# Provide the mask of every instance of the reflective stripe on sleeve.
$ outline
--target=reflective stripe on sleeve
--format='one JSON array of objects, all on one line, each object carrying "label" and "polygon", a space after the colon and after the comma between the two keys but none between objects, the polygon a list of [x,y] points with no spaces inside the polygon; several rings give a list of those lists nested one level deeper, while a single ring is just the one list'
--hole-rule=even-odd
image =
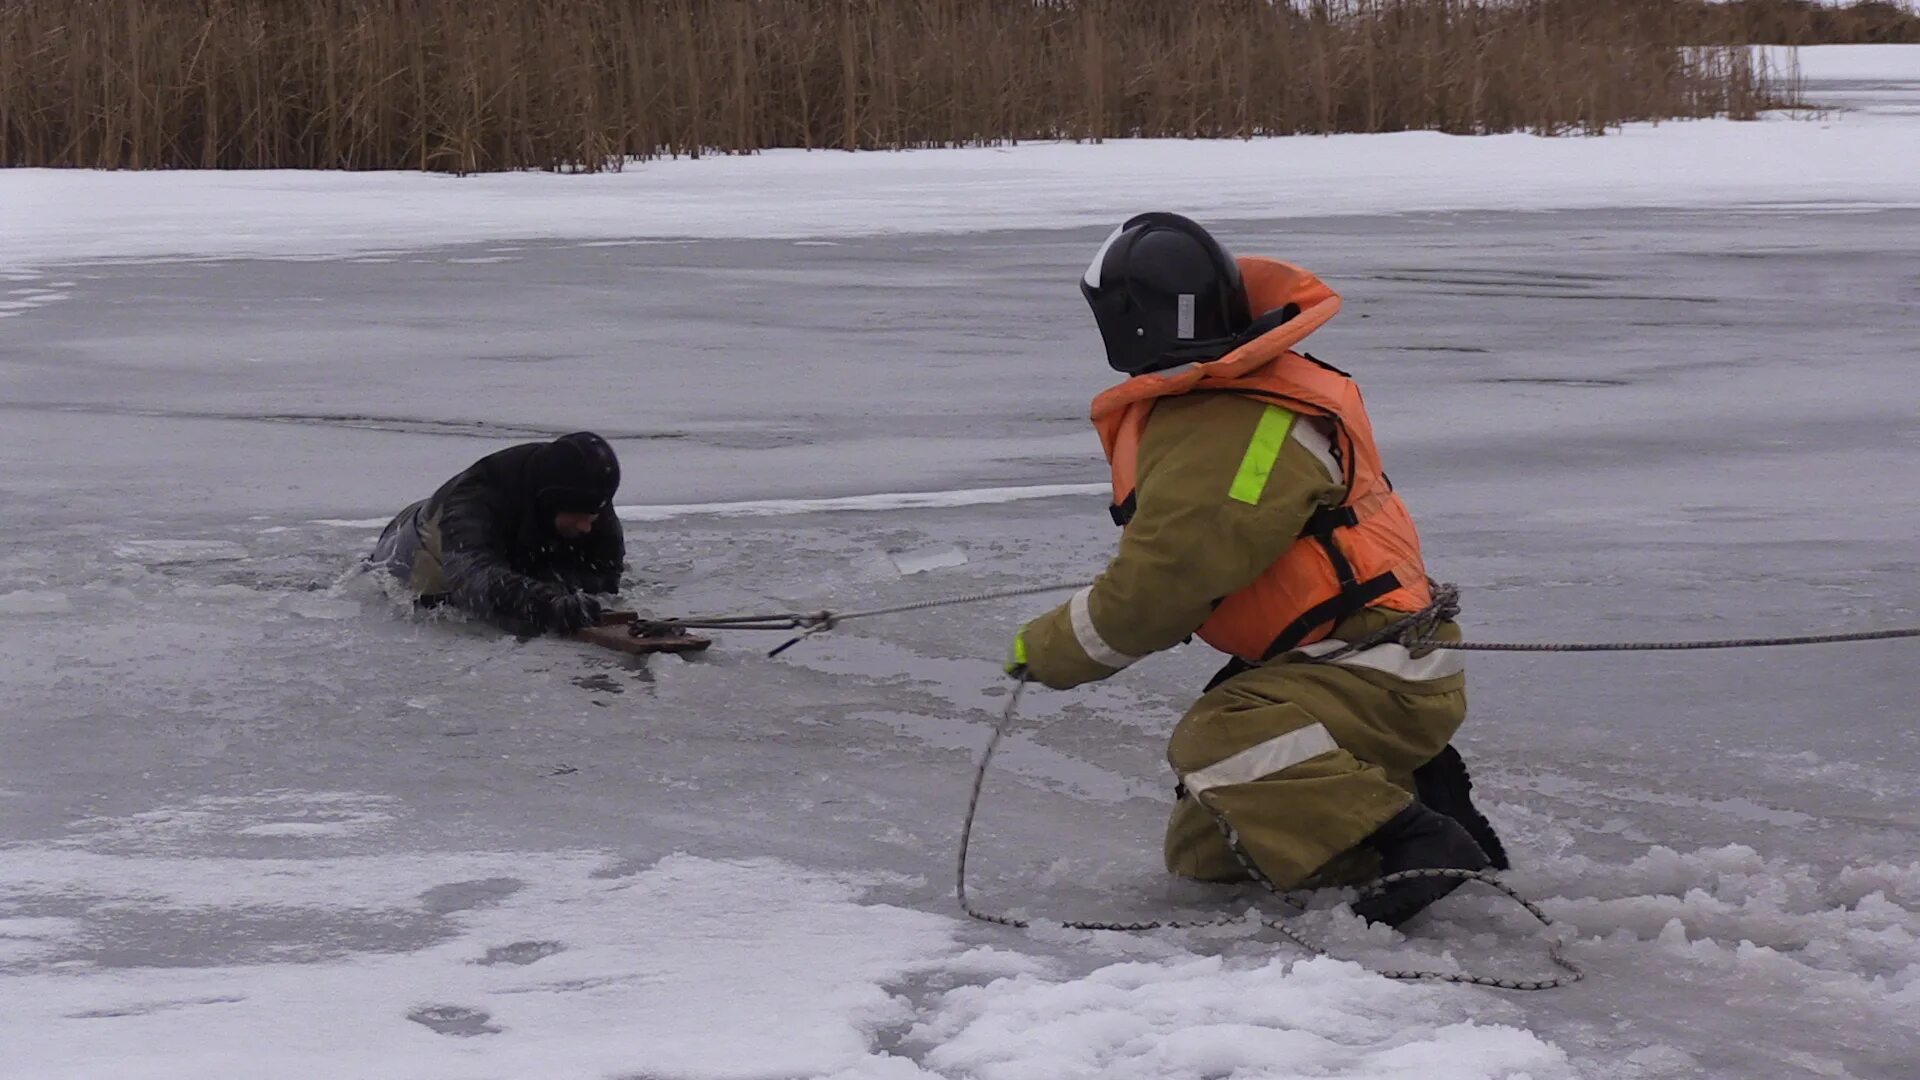
[{"label": "reflective stripe on sleeve", "polygon": [[[1414,657],[1407,648],[1396,643],[1388,643],[1327,662],[1337,665],[1369,669],[1410,681],[1428,681],[1459,674],[1465,670],[1464,654],[1453,650],[1437,649],[1422,657]],[[1310,657],[1318,658],[1346,647],[1347,643],[1333,639],[1325,639],[1295,650]]]},{"label": "reflective stripe on sleeve", "polygon": [[1215,764],[1184,775],[1181,780],[1189,792],[1198,794],[1214,788],[1254,782],[1339,748],[1324,725],[1315,723],[1255,745]]},{"label": "reflective stripe on sleeve", "polygon": [[1139,658],[1119,651],[1108,644],[1095,628],[1090,612],[1089,599],[1092,589],[1088,587],[1074,594],[1069,604],[1070,622],[1077,641],[1085,653],[1096,663],[1116,670],[1125,668],[1137,662]]},{"label": "reflective stripe on sleeve", "polygon": [[1229,491],[1232,500],[1252,505],[1259,503],[1281,449],[1294,422],[1294,413],[1277,406],[1267,406],[1260,419]]}]

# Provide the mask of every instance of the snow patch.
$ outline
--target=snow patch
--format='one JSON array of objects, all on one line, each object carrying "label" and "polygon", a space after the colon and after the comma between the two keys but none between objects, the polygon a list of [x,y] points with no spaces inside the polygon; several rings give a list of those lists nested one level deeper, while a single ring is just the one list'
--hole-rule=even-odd
[{"label": "snow patch", "polygon": [[27,287],[0,290],[0,319],[18,316],[34,309],[71,298],[71,293],[59,288]]},{"label": "snow patch", "polygon": [[355,829],[351,822],[276,822],[242,828],[236,831],[237,835],[265,837],[294,837],[339,836],[351,834]]},{"label": "snow patch", "polygon": [[[475,905],[447,912],[443,940],[409,952],[364,951],[306,963],[275,961],[200,967],[85,967],[0,976],[0,991],[13,1005],[0,1013],[0,1039],[16,1072],[41,1079],[254,1078],[268,1059],[276,1076],[449,1077],[477,1075],[742,1077],[832,1074],[870,1062],[877,1027],[910,1021],[909,1009],[885,987],[957,952],[952,918],[862,902],[863,884],[764,860],[721,862],[679,854],[621,879],[595,878],[602,856],[574,852],[399,855],[332,861],[224,861],[219,872],[234,888],[201,916],[241,929],[264,891],[315,900],[391,893],[390,882],[444,881],[443,890],[508,867],[515,876]],[[36,869],[47,852],[16,848],[0,853],[4,891],[55,887],[111,896],[136,893],[113,904],[119,925],[135,925],[157,902],[138,894],[155,880],[207,876],[194,859],[108,858],[49,882]],[[417,904],[363,906],[358,922],[418,920]],[[541,944],[535,963],[479,962],[517,943]],[[259,888],[262,877],[286,878],[285,885]]]},{"label": "snow patch", "polygon": [[248,558],[248,552],[242,545],[229,541],[174,539],[125,540],[115,546],[114,552],[118,557],[148,566],[179,565],[210,562],[240,561]]},{"label": "snow patch", "polygon": [[1390,982],[1353,964],[1327,959],[1235,965],[1215,957],[1180,962],[1116,964],[1066,983],[1029,975],[950,992],[933,1018],[914,1028],[909,1039],[931,1046],[924,1062],[942,1073],[1019,1080],[1082,1077],[1194,1080],[1228,1076],[1283,1075],[1418,1080],[1461,1080],[1528,1075],[1537,1080],[1573,1076],[1563,1051],[1520,1028],[1474,1021],[1463,996],[1428,987]]},{"label": "snow patch", "polygon": [[1759,46],[1754,49],[1776,73],[1796,70],[1809,83],[1868,80],[1907,83],[1920,81],[1920,46],[1897,44],[1853,44],[1792,47],[1788,46]]},{"label": "snow patch", "polygon": [[170,850],[231,836],[310,835],[344,836],[378,831],[393,823],[396,807],[394,799],[355,792],[275,791],[246,796],[201,796],[178,805],[118,817],[81,819],[71,827],[78,837],[70,846],[101,850],[136,847],[142,850]]},{"label": "snow patch", "polygon": [[79,920],[59,917],[0,917],[0,966],[24,963],[37,960],[57,951],[57,940],[75,934],[81,925]]},{"label": "snow patch", "polygon": [[22,616],[64,614],[73,611],[73,606],[66,593],[50,590],[17,590],[0,594],[0,616]]}]

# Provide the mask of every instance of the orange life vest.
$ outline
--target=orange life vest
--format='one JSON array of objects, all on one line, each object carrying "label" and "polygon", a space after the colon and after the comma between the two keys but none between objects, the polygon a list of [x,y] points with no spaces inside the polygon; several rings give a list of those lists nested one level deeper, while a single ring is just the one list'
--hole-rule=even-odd
[{"label": "orange life vest", "polygon": [[1256,663],[1326,637],[1340,621],[1371,606],[1412,613],[1429,605],[1431,596],[1414,522],[1385,475],[1359,388],[1348,375],[1292,349],[1339,312],[1340,296],[1309,272],[1272,259],[1242,258],[1238,260],[1255,318],[1294,303],[1301,310],[1292,319],[1215,361],[1133,377],[1095,398],[1091,412],[1112,470],[1114,518],[1123,527],[1133,514],[1140,442],[1155,403],[1163,398],[1197,392],[1234,393],[1270,402],[1300,415],[1329,421],[1334,430],[1333,446],[1347,490],[1343,503],[1316,512],[1298,540],[1250,586],[1222,599],[1198,635],[1217,649]]}]

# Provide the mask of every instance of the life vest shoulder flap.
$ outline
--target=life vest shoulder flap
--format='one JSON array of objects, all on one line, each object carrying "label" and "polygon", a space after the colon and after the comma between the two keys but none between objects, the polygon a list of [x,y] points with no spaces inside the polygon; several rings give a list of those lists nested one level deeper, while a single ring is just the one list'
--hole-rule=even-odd
[{"label": "life vest shoulder flap", "polygon": [[1302,312],[1217,361],[1132,378],[1097,397],[1091,413],[1111,466],[1113,498],[1109,513],[1124,526],[1136,512],[1140,446],[1153,410],[1160,399],[1195,393],[1231,393],[1265,401],[1330,422],[1347,492],[1342,504],[1316,512],[1293,544],[1252,585],[1221,600],[1198,634],[1215,647],[1254,663],[1326,637],[1340,621],[1370,607],[1417,612],[1431,599],[1412,516],[1384,478],[1371,424],[1358,386],[1345,372],[1295,351],[1293,347],[1338,312],[1339,297],[1311,274],[1275,260],[1241,259],[1252,309],[1262,313],[1295,303]]}]

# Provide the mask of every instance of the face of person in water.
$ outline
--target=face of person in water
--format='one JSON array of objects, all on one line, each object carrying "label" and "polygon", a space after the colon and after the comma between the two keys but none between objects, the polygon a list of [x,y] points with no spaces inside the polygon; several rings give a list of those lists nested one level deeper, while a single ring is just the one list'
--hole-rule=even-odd
[{"label": "face of person in water", "polygon": [[580,539],[591,532],[599,516],[598,512],[578,512],[564,511],[557,514],[554,519],[554,530],[562,539],[573,540]]}]

